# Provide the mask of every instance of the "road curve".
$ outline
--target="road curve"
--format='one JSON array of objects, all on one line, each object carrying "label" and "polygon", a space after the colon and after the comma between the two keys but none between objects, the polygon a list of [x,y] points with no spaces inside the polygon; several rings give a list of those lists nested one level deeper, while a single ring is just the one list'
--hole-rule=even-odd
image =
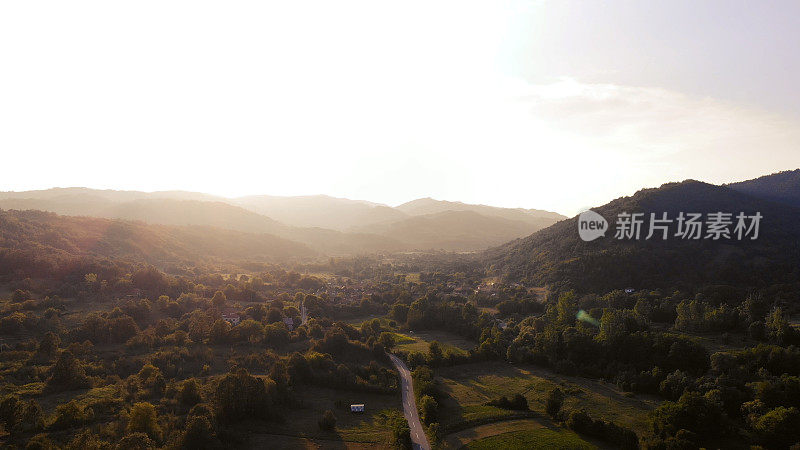
[{"label": "road curve", "polygon": [[430,450],[431,448],[419,418],[413,389],[413,385],[411,373],[402,360],[393,354],[388,354],[400,374],[401,382],[401,392],[404,414],[408,422],[412,441],[412,445],[415,450]]}]

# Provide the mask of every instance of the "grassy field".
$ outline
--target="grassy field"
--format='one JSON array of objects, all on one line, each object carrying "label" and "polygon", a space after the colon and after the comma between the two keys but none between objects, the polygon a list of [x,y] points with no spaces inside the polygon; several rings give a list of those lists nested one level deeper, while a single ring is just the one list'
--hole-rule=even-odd
[{"label": "grassy field", "polygon": [[669,336],[681,337],[688,338],[703,346],[712,354],[716,352],[725,352],[738,350],[757,345],[758,341],[753,340],[743,333],[708,333],[685,331],[686,330],[676,331],[671,329],[671,326],[666,326],[662,324],[658,324],[651,329],[660,331]]},{"label": "grassy field", "polygon": [[464,421],[503,417],[513,413],[507,410],[485,405],[486,402],[504,395],[509,397],[517,393],[523,393],[532,411],[545,414],[544,404],[548,392],[557,386],[568,395],[562,407],[566,410],[585,408],[590,415],[612,421],[640,433],[648,430],[647,413],[658,405],[658,401],[652,398],[639,396],[629,397],[612,385],[578,377],[558,376],[546,370],[530,366],[516,366],[499,362],[488,362],[438,369],[437,375],[449,397],[442,402],[442,425],[452,426]]},{"label": "grassy field", "polygon": [[[400,396],[391,394],[377,394],[304,386],[298,393],[302,403],[285,411],[285,422],[276,424],[262,423],[256,427],[256,434],[276,434],[323,441],[348,441],[352,443],[386,444],[389,440],[389,435],[386,429],[375,423],[373,416],[383,409],[401,409]],[[320,430],[317,422],[328,408],[337,416],[336,429],[332,432],[325,432]],[[355,414],[350,412],[349,407],[353,403],[363,403],[366,407],[366,414]]]},{"label": "grassy field", "polygon": [[469,449],[489,449],[493,450],[508,449],[529,449],[584,450],[597,449],[598,447],[584,440],[574,432],[561,428],[552,429],[548,428],[537,428],[524,430],[507,432],[470,442],[465,447]]},{"label": "grassy field", "polygon": [[491,315],[495,315],[499,314],[499,310],[494,307],[490,307],[482,306],[478,308],[479,312],[483,313],[487,313]]},{"label": "grassy field", "polygon": [[344,322],[354,326],[359,327],[365,322],[367,322],[377,318],[378,319],[383,319],[384,316],[379,314],[372,314],[374,315],[361,316],[348,319],[344,320]]},{"label": "grassy field", "polygon": [[474,342],[444,331],[413,331],[415,332],[396,333],[397,345],[397,350],[404,351],[416,351],[428,354],[428,346],[431,341],[438,341],[442,348],[443,352],[447,353],[448,351],[466,354],[468,350],[475,346]]},{"label": "grassy field", "polygon": [[334,440],[314,439],[291,436],[272,434],[253,434],[242,448],[253,449],[277,448],[284,449],[312,450],[347,449],[359,450],[364,449],[389,449],[393,447],[383,444],[363,443]]},{"label": "grassy field", "polygon": [[461,448],[471,442],[505,433],[543,428],[547,426],[541,419],[522,419],[518,420],[510,420],[492,423],[471,428],[447,435],[443,442],[443,447],[456,449]]}]

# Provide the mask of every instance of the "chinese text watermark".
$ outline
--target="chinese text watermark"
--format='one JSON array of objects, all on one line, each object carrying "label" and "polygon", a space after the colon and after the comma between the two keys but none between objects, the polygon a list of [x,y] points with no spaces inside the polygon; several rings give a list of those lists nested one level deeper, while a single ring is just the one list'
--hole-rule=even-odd
[{"label": "chinese text watermark", "polygon": [[[688,213],[680,212],[674,217],[669,217],[668,213],[635,213],[621,212],[616,217],[614,238],[620,240],[665,240],[672,238],[687,240],[698,240],[702,239],[717,240],[725,239],[730,240],[758,239],[760,224],[763,217],[760,212],[749,214],[742,212],[737,214],[725,212],[697,213]],[[591,241],[604,236],[609,227],[605,218],[593,211],[587,210],[580,214],[578,220],[579,236],[585,241]]]}]

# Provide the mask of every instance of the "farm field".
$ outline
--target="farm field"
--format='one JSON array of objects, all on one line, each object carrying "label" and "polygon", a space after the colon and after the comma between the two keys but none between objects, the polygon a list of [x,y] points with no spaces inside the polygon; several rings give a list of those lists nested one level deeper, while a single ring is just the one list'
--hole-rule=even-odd
[{"label": "farm field", "polygon": [[601,448],[590,443],[571,431],[564,429],[537,428],[525,430],[513,431],[495,435],[471,442],[465,446],[469,449],[482,450],[523,449],[588,450]]},{"label": "farm field", "polygon": [[562,410],[584,409],[594,417],[602,417],[640,433],[648,431],[647,414],[658,405],[658,401],[644,396],[629,397],[612,385],[582,378],[557,375],[547,370],[531,366],[518,366],[497,362],[488,362],[444,368],[437,371],[437,378],[448,397],[442,404],[442,426],[452,428],[463,422],[505,417],[517,413],[485,404],[501,396],[511,396],[521,392],[526,398],[531,410],[544,416],[546,393],[558,386],[567,395]]},{"label": "farm field", "polygon": [[444,331],[425,331],[395,333],[397,342],[396,350],[408,352],[415,351],[427,354],[430,342],[437,341],[441,346],[443,353],[451,352],[465,354],[476,345],[475,343],[454,334]]},{"label": "farm field", "polygon": [[249,437],[247,442],[243,447],[249,449],[255,449],[274,448],[298,450],[323,450],[344,449],[351,450],[374,449],[388,449],[393,448],[388,445],[369,443],[350,442],[346,441],[303,438],[299,437],[274,434],[255,434]]},{"label": "farm field", "polygon": [[[345,441],[351,444],[388,444],[389,440],[388,430],[382,426],[376,417],[379,412],[386,410],[401,410],[400,395],[379,394],[304,386],[298,396],[298,405],[286,410],[284,423],[262,423],[257,429],[256,433],[262,433],[293,436],[300,438],[337,441]],[[336,416],[336,429],[330,432],[320,430],[317,422],[326,410],[332,410]],[[362,414],[351,413],[349,407],[353,403],[364,403],[367,411]]]},{"label": "farm field", "polygon": [[491,437],[508,433],[546,429],[561,429],[548,419],[544,418],[533,418],[529,419],[506,420],[478,426],[449,434],[443,441],[443,446],[446,448],[458,449],[474,442],[478,442]]},{"label": "farm field", "polygon": [[344,320],[343,321],[348,324],[358,327],[360,327],[364,322],[368,322],[374,319],[382,319],[384,316],[377,314],[369,314],[371,315],[361,316]]}]

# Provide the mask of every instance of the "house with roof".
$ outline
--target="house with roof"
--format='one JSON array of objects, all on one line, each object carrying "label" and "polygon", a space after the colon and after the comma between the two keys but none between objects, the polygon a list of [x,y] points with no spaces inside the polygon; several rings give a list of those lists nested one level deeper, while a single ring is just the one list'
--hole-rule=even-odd
[{"label": "house with roof", "polygon": [[365,405],[363,404],[351,404],[350,406],[352,414],[353,413],[364,413],[365,411]]},{"label": "house with roof", "polygon": [[229,323],[231,326],[235,326],[239,324],[241,320],[240,315],[235,311],[231,309],[228,309],[222,312],[222,319]]}]

